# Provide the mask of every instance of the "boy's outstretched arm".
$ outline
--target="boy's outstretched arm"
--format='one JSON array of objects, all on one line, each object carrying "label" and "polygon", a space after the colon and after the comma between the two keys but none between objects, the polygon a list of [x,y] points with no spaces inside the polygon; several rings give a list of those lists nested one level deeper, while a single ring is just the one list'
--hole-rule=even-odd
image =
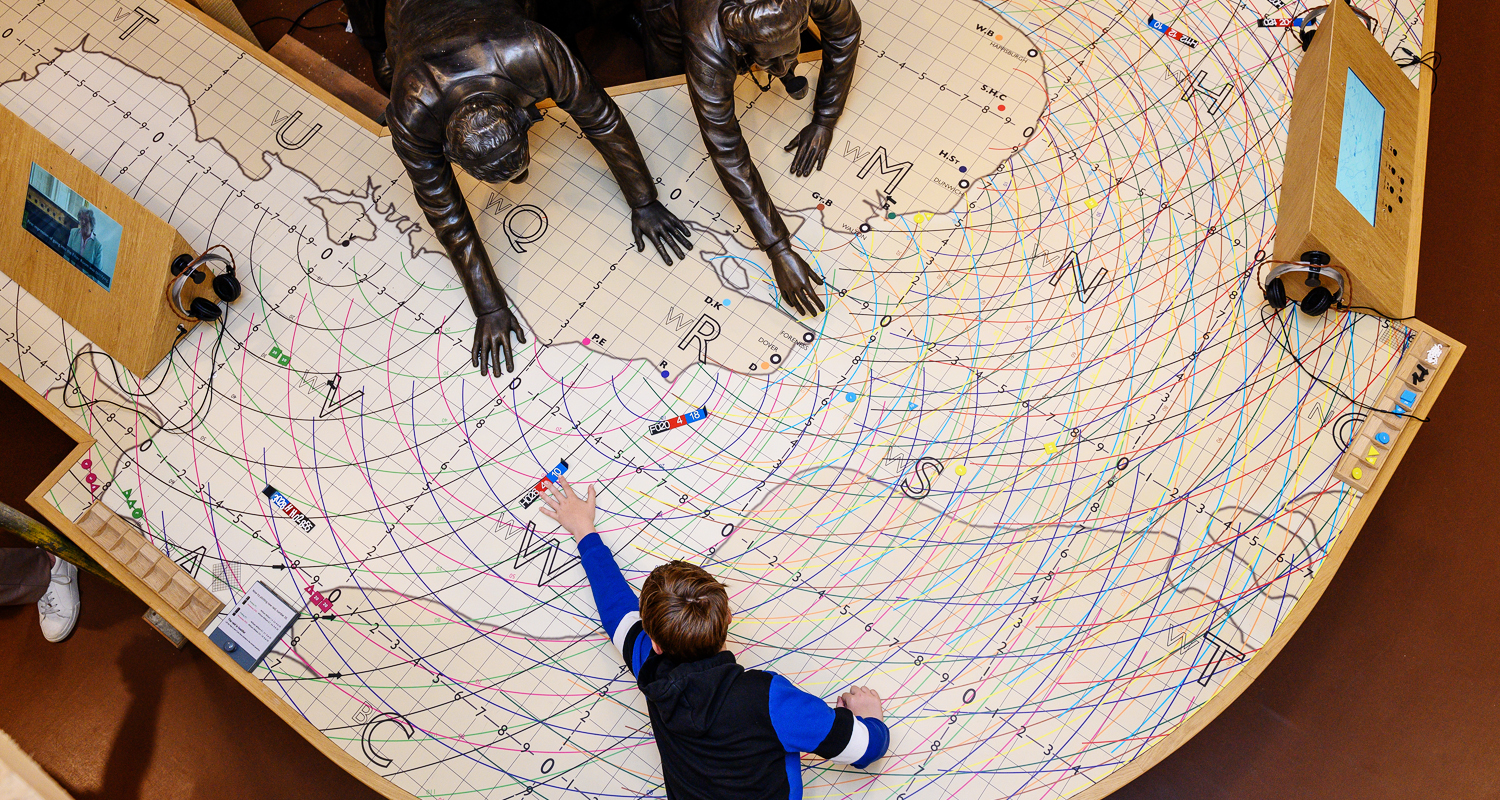
[{"label": "boy's outstretched arm", "polygon": [[638,598],[620,571],[611,552],[594,529],[596,506],[595,490],[591,485],[585,498],[578,497],[568,481],[560,476],[558,482],[551,485],[543,495],[542,513],[560,523],[575,539],[590,585],[603,628],[620,650],[627,666],[634,675],[653,651],[651,639],[644,633],[640,619]]},{"label": "boy's outstretched arm", "polygon": [[890,742],[889,731],[882,718],[883,714],[879,696],[867,687],[854,687],[839,698],[837,708],[831,708],[821,699],[802,690],[780,675],[774,675],[770,687],[770,716],[778,737],[788,752],[810,752],[830,760],[864,769],[885,754]]}]

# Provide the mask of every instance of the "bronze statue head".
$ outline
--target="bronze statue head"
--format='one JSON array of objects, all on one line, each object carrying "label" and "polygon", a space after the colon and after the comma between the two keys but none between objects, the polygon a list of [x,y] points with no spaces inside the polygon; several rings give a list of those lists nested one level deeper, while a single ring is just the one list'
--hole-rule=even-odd
[{"label": "bronze statue head", "polygon": [[800,48],[801,33],[807,27],[810,0],[729,0],[720,8],[720,21],[731,46],[739,55],[777,77],[785,76],[795,66]]},{"label": "bronze statue head", "polygon": [[447,124],[444,151],[448,160],[478,180],[490,183],[524,182],[529,164],[528,130],[532,122],[526,109],[518,108],[500,95],[489,93],[479,93],[465,99],[452,113]]}]

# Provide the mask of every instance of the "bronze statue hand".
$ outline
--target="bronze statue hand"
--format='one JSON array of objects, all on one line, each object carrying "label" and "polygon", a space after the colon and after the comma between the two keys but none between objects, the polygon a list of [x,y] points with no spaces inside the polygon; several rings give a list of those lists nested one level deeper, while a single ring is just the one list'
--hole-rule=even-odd
[{"label": "bronze statue hand", "polygon": [[821,171],[832,140],[833,128],[815,122],[808,125],[783,149],[788,152],[796,150],[790,173],[800,177],[808,177],[815,168]]},{"label": "bronze statue hand", "polygon": [[510,336],[513,332],[521,344],[526,344],[525,333],[519,321],[511,312],[508,306],[502,305],[501,309],[478,315],[476,322],[476,330],[472,356],[472,365],[480,368],[482,375],[489,375],[488,369],[493,366],[496,375],[500,375],[500,358],[503,352],[504,363],[506,372],[515,371]]},{"label": "bronze statue hand", "polygon": [[814,284],[821,286],[825,282],[800,256],[793,251],[788,242],[781,241],[768,250],[777,284],[784,300],[802,316],[814,316],[825,310],[818,290],[814,288]]},{"label": "bronze statue hand", "polygon": [[648,204],[632,210],[632,230],[638,252],[644,251],[646,238],[651,241],[667,266],[673,265],[673,261],[667,250],[669,246],[680,261],[686,257],[685,248],[690,248],[689,228],[659,201],[653,200]]}]

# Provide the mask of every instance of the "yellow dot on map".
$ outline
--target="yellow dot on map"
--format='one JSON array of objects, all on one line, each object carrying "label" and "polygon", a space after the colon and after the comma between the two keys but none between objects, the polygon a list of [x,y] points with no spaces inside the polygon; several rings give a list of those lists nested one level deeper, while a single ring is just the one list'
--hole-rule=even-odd
[{"label": "yellow dot on map", "polygon": [[955,469],[955,475],[961,476],[965,475],[967,471],[966,465],[958,465]]}]

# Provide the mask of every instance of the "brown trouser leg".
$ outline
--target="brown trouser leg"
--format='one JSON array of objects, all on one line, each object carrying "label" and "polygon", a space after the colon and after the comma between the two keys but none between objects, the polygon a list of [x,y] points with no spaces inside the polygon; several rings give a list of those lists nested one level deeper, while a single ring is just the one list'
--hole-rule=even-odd
[{"label": "brown trouser leg", "polygon": [[636,0],[636,11],[641,20],[644,37],[643,47],[648,78],[656,78],[683,73],[683,34],[680,27],[675,1],[671,0]]},{"label": "brown trouser leg", "polygon": [[32,604],[38,602],[45,593],[50,582],[51,561],[46,552],[38,548],[0,548],[0,606]]}]

